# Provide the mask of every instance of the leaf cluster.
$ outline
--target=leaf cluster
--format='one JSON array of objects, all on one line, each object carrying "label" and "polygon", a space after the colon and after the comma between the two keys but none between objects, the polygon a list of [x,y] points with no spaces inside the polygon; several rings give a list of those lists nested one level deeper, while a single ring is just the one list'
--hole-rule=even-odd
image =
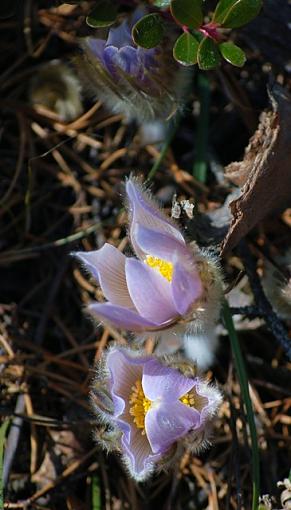
[{"label": "leaf cluster", "polygon": [[[203,11],[203,0],[156,0],[152,3],[158,10],[142,17],[132,28],[132,38],[136,45],[146,49],[155,47],[162,43],[164,38],[167,34],[169,23],[166,22],[169,18],[179,26],[183,31],[174,43],[173,50],[173,56],[176,61],[185,66],[190,66],[197,64],[201,70],[211,70],[219,65],[222,58],[234,66],[242,67],[246,60],[245,52],[228,38],[230,30],[238,28],[248,23],[258,15],[261,9],[263,0],[219,0],[213,13],[207,13],[207,16]],[[86,21],[92,27],[106,27],[115,23],[118,13],[118,7],[113,0],[98,0]]]}]

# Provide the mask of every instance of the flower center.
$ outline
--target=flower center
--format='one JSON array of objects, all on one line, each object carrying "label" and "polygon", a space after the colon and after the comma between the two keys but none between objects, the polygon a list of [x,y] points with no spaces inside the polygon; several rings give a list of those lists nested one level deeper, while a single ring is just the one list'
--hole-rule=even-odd
[{"label": "flower center", "polygon": [[172,263],[162,259],[149,255],[147,255],[145,262],[148,266],[156,270],[165,278],[170,282],[172,281],[173,273],[173,265]]},{"label": "flower center", "polygon": [[132,387],[132,392],[130,396],[129,402],[131,406],[129,410],[130,414],[133,416],[133,420],[137,428],[144,430],[145,415],[151,407],[152,401],[145,397],[141,382],[140,378]]},{"label": "flower center", "polygon": [[194,396],[192,392],[188,392],[180,398],[180,401],[184,404],[190,407],[194,407],[195,405],[195,400]]},{"label": "flower center", "polygon": [[[145,395],[142,386],[141,380],[139,378],[132,387],[132,391],[130,395],[129,402],[131,405],[129,412],[133,417],[133,421],[138,429],[142,429],[142,433],[144,434],[145,428],[145,417],[147,413],[151,407],[154,403],[149,399]],[[195,398],[193,392],[188,392],[179,399],[182,403],[190,407],[195,407]]]}]

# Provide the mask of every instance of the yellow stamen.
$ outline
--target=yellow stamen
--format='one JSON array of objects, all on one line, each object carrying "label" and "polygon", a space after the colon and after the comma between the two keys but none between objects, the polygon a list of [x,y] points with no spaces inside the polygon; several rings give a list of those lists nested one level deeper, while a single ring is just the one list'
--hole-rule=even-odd
[{"label": "yellow stamen", "polygon": [[194,407],[195,405],[195,400],[194,396],[192,392],[188,392],[180,398],[180,401],[184,404],[190,407]]},{"label": "yellow stamen", "polygon": [[[153,402],[145,396],[140,379],[138,379],[132,387],[132,391],[130,395],[129,402],[131,406],[129,409],[129,413],[133,416],[133,421],[138,429],[142,429],[142,434],[145,434],[145,417],[147,413],[152,406]],[[184,404],[190,407],[195,407],[195,398],[194,393],[190,391],[181,397],[180,396],[180,401]]]},{"label": "yellow stamen", "polygon": [[132,388],[132,392],[130,396],[129,402],[131,406],[129,410],[130,414],[133,416],[133,420],[137,428],[144,430],[145,415],[151,407],[152,401],[151,401],[145,397],[141,382],[141,380],[137,380],[135,384],[134,384]]},{"label": "yellow stamen", "polygon": [[148,266],[153,268],[154,269],[158,270],[159,273],[170,282],[172,281],[173,273],[173,265],[172,263],[162,259],[149,255],[146,258],[145,262]]}]

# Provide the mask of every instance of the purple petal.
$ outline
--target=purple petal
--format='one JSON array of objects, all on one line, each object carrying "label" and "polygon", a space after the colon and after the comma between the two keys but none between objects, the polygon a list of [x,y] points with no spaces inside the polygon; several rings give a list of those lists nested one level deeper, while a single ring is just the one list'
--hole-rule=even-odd
[{"label": "purple petal", "polygon": [[118,54],[118,50],[116,47],[112,46],[106,46],[104,50],[103,58],[104,60],[104,64],[107,69],[111,74],[112,75],[118,77],[117,72],[115,60],[116,60],[116,55]]},{"label": "purple petal", "polygon": [[132,76],[136,76],[138,73],[141,63],[139,62],[138,57],[137,50],[134,48],[129,46],[125,46],[118,51],[118,61],[116,62],[121,68],[124,72],[129,74]]},{"label": "purple petal", "polygon": [[130,30],[137,22],[137,21],[145,15],[147,14],[147,12],[145,8],[140,6],[136,8],[133,13],[129,24]]},{"label": "purple petal", "polygon": [[96,264],[98,257],[98,250],[94,251],[86,252],[74,252],[73,255],[79,258],[83,264],[85,269],[89,271],[93,276],[96,280],[98,284],[100,284],[99,277],[99,275]]},{"label": "purple petal", "polygon": [[111,73],[117,72],[117,68],[119,68],[128,74],[134,76],[138,74],[140,63],[139,64],[137,53],[135,48],[128,46],[123,47],[119,50],[112,46],[107,46],[104,51],[104,59],[106,66]]},{"label": "purple petal", "polygon": [[181,374],[178,370],[165,366],[153,359],[144,366],[142,384],[145,396],[149,399],[153,401],[161,398],[169,403],[177,400],[192,389],[195,383],[195,379],[188,378]]},{"label": "purple petal", "polygon": [[89,305],[88,309],[90,313],[98,318],[103,321],[113,324],[115,327],[132,331],[145,331],[148,329],[157,329],[157,324],[141,316],[136,312],[121,306],[113,305],[110,303],[96,303]]},{"label": "purple petal", "polygon": [[124,412],[125,406],[129,399],[133,387],[137,380],[141,378],[142,374],[142,370],[145,363],[148,362],[148,357],[143,357],[133,358],[127,354],[125,350],[118,348],[113,348],[108,352],[106,360],[107,367],[110,373],[111,377],[110,387],[114,404],[114,416],[119,417]]},{"label": "purple petal", "polygon": [[135,231],[135,239],[140,250],[146,253],[170,262],[173,262],[180,257],[186,260],[191,258],[190,252],[185,245],[185,241],[181,242],[175,238],[166,234],[155,231],[138,224]]},{"label": "purple petal", "polygon": [[90,270],[100,283],[103,293],[107,300],[113,304],[131,308],[135,308],[131,299],[127,288],[125,272],[125,264],[126,258],[117,248],[107,243],[99,250],[88,252],[78,252],[77,255],[84,263],[86,267]]},{"label": "purple petal", "polygon": [[149,477],[152,473],[154,469],[154,465],[162,455],[152,453],[151,447],[146,435],[142,435],[140,430],[136,429],[135,427],[131,427],[129,442],[124,435],[122,439],[122,444],[126,457],[128,467],[132,475],[136,480],[140,481]]},{"label": "purple petal", "polygon": [[162,453],[168,450],[169,448],[175,441],[184,436],[192,429],[197,429],[200,425],[200,413],[196,410],[178,401],[170,404],[166,402],[162,402],[157,407],[153,406],[150,408],[145,417],[145,428],[147,436],[153,452],[156,453]]},{"label": "purple petal", "polygon": [[130,29],[127,18],[118,27],[112,28],[110,29],[107,40],[106,45],[107,46],[114,46],[119,49],[126,45],[133,45],[133,41],[131,35]]},{"label": "purple petal", "polygon": [[174,266],[174,270],[172,282],[172,290],[175,306],[177,310],[180,315],[184,315],[188,311],[190,307],[200,296],[202,292],[202,284],[199,276],[194,267],[191,272],[186,270],[181,264],[177,263]]},{"label": "purple petal", "polygon": [[180,232],[159,209],[155,203],[151,200],[147,194],[141,191],[141,187],[135,182],[132,180],[128,180],[126,184],[126,188],[129,204],[129,209],[131,214],[130,223],[130,236],[133,247],[139,257],[143,259],[146,254],[141,250],[140,250],[135,238],[135,234],[137,223],[141,225],[157,232],[166,234],[177,239],[182,243],[185,243],[183,236]]},{"label": "purple petal", "polygon": [[169,320],[175,318],[177,314],[172,297],[170,283],[156,271],[136,259],[131,258],[126,260],[126,277],[129,293],[134,304],[141,316],[160,325]]},{"label": "purple petal", "polygon": [[114,415],[116,423],[123,433],[122,444],[128,466],[134,478],[141,480],[147,477],[152,472],[154,463],[159,457],[159,455],[153,455],[148,441],[146,435],[142,435],[141,430],[136,428],[133,422],[132,417],[129,413],[128,404],[133,387],[137,380],[141,378],[143,369],[150,361],[153,358],[149,356],[132,356],[126,349],[117,347],[110,350],[107,355],[106,363],[111,375],[111,386],[110,388],[114,404]]}]

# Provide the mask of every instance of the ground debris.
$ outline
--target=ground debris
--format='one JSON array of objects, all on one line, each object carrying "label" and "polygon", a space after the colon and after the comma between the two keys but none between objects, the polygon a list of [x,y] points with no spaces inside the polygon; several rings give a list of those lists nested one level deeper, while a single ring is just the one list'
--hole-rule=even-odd
[{"label": "ground debris", "polygon": [[241,188],[241,195],[229,205],[233,217],[227,234],[222,245],[222,253],[236,246],[240,240],[256,225],[275,210],[279,210],[290,205],[291,168],[290,164],[291,152],[290,134],[291,130],[291,98],[282,87],[276,84],[270,92],[273,111],[262,114],[259,126],[246,149],[243,161],[232,163],[226,167],[226,176]]}]

